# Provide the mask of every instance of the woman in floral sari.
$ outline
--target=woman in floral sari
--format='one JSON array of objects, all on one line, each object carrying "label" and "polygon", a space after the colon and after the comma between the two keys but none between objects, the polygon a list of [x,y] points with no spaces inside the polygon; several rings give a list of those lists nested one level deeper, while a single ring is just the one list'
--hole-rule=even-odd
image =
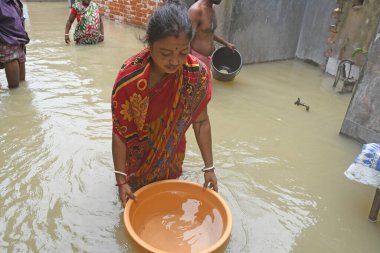
[{"label": "woman in floral sari", "polygon": [[186,7],[180,4],[171,2],[164,5],[155,11],[148,24],[146,39],[148,46],[123,64],[115,82],[112,94],[112,106],[113,128],[112,148],[116,177],[120,200],[124,206],[128,198],[135,199],[134,191],[147,184],[160,180],[178,178],[182,173],[182,166],[185,154],[185,133],[191,123],[204,161],[204,169],[205,187],[210,187],[217,191],[217,179],[214,171],[211,142],[211,127],[207,112],[207,105],[211,97],[211,77],[208,69],[201,61],[189,54],[192,31],[191,23],[187,15]]},{"label": "woman in floral sari", "polygon": [[95,2],[91,2],[91,0],[82,0],[73,4],[70,15],[67,21],[65,28],[65,42],[70,44],[69,31],[76,17],[78,23],[75,29],[74,36],[74,40],[78,44],[95,44],[104,40],[104,31],[103,22],[99,12],[99,7]]}]

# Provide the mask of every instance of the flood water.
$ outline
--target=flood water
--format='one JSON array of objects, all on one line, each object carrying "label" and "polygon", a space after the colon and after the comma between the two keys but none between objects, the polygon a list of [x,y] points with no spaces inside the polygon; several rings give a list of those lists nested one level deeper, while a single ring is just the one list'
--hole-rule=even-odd
[{"label": "flood water", "polygon": [[[27,81],[15,90],[7,90],[4,70],[0,71],[0,190],[0,252],[139,252],[126,235],[122,219],[122,212],[112,171],[110,98],[114,79],[123,61],[143,47],[138,38],[143,31],[105,20],[105,43],[93,46],[64,45],[64,28],[69,12],[66,1],[55,3],[27,3],[27,28],[32,42],[27,47]],[[367,221],[375,189],[347,180],[343,174],[360,151],[361,144],[338,134],[342,122],[350,100],[350,95],[338,95],[332,91],[333,78],[322,73],[319,68],[296,60],[244,66],[241,72],[233,82],[213,82],[213,99],[208,107],[213,129],[214,160],[219,181],[220,194],[229,204],[233,217],[233,229],[227,252],[286,253],[355,252],[378,253],[380,249],[380,224]],[[203,183],[202,161],[191,129],[188,133],[188,146],[183,178],[191,181]],[[310,106],[310,110],[293,104],[298,99]]]}]

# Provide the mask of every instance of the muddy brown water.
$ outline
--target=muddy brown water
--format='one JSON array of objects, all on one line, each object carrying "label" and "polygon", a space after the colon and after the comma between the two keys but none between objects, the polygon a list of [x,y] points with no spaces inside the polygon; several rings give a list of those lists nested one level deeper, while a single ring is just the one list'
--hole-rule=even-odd
[{"label": "muddy brown water", "polygon": [[[64,45],[64,28],[69,12],[66,2],[45,3],[27,2],[27,29],[32,40],[27,49],[27,81],[15,90],[7,91],[4,70],[0,71],[0,186],[0,252],[139,252],[126,235],[122,219],[122,211],[118,199],[112,171],[110,95],[114,80],[123,60],[144,47],[137,38],[144,33],[135,28],[105,20],[105,43],[93,46]],[[316,67],[297,61],[283,61],[244,66],[233,82],[213,81],[213,99],[209,106],[213,135],[214,158],[219,180],[220,193],[230,206],[233,216],[233,229],[227,252],[346,252],[378,253],[380,249],[380,223],[369,223],[367,218],[375,189],[347,180],[342,174],[360,151],[361,145],[357,142],[339,135],[339,130],[350,100],[350,95],[338,95],[332,91],[333,78],[324,74]],[[188,133],[188,146],[183,178],[202,183],[202,160],[190,129]],[[293,105],[298,97],[311,108],[308,113],[304,107]]]}]

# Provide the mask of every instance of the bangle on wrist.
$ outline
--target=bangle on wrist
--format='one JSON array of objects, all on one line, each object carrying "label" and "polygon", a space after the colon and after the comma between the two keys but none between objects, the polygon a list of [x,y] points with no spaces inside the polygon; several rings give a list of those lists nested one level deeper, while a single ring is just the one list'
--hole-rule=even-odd
[{"label": "bangle on wrist", "polygon": [[128,183],[127,179],[125,182],[121,183],[117,183],[114,185],[119,187]]},{"label": "bangle on wrist", "polygon": [[65,36],[69,36],[69,34],[64,34]]},{"label": "bangle on wrist", "polygon": [[121,183],[118,183],[118,182],[114,185],[116,186],[120,186],[124,185],[128,183],[131,176],[134,176],[134,173],[132,173],[129,175],[125,173],[115,170],[114,173],[117,174],[123,175],[125,177],[125,181]]},{"label": "bangle on wrist", "polygon": [[204,167],[204,168],[200,170],[203,172],[212,172],[216,169],[215,168],[213,165],[209,167]]}]

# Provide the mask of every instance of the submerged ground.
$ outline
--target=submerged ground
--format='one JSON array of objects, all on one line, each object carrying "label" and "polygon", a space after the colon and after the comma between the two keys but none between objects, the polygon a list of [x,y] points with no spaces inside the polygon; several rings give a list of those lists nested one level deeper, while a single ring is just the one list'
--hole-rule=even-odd
[{"label": "submerged ground", "polygon": [[[32,40],[27,49],[27,82],[15,90],[0,89],[0,252],[137,252],[125,235],[112,169],[110,96],[114,80],[123,60],[144,47],[138,39],[143,31],[105,20],[105,43],[93,46],[65,45],[63,33],[69,10],[66,3],[27,3],[27,29]],[[213,100],[208,107],[212,122],[214,154],[220,186],[220,194],[226,199],[233,213],[234,225],[227,252],[312,252],[378,253],[380,249],[380,223],[369,223],[367,218],[375,189],[349,181],[342,173],[352,162],[361,149],[361,144],[338,134],[343,119],[350,100],[350,95],[338,95],[331,90],[333,78],[325,75],[316,67],[297,61],[283,61],[245,66],[233,82],[213,82]],[[190,129],[188,133],[188,147],[183,178],[202,183],[202,161]],[[293,104],[298,98],[310,106],[310,112]],[[0,71],[0,84],[6,88],[5,71]]]}]

